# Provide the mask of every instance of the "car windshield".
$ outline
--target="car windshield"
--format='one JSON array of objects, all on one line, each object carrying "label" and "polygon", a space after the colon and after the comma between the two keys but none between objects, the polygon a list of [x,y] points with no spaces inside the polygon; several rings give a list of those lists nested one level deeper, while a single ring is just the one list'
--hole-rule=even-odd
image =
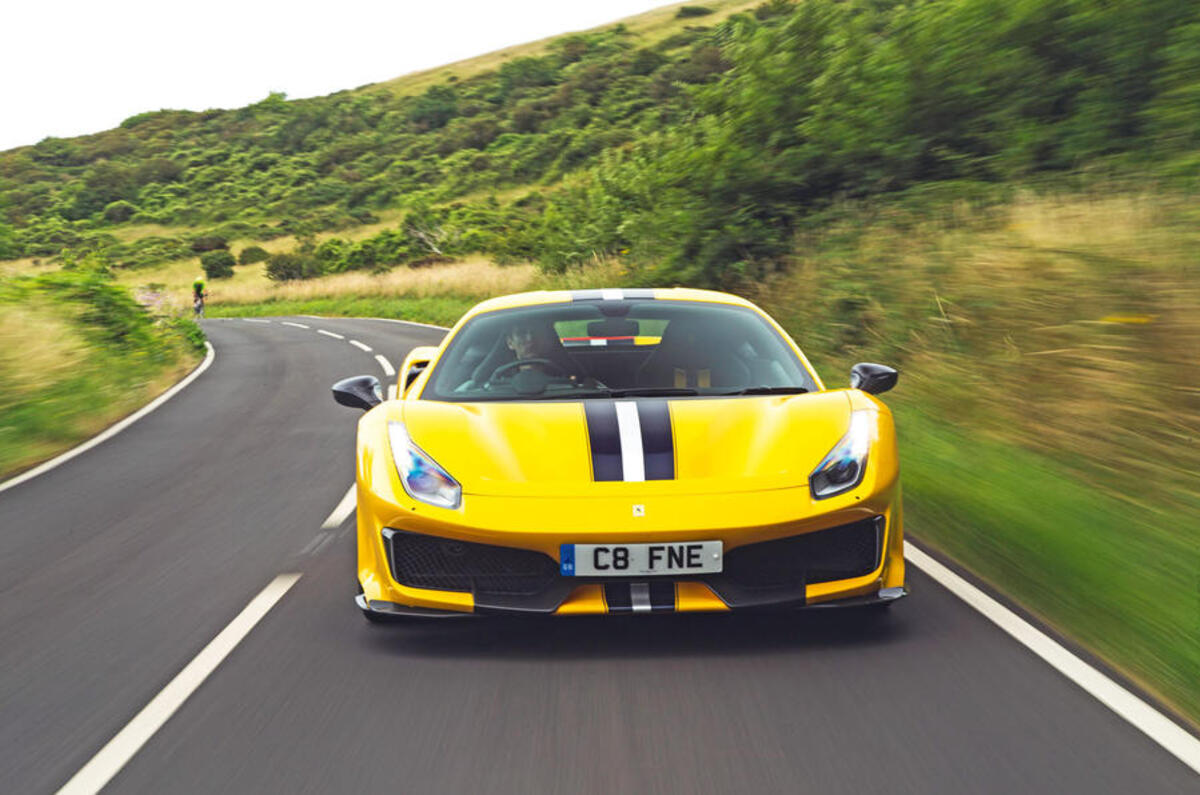
[{"label": "car windshield", "polygon": [[524,307],[486,313],[469,320],[457,333],[432,372],[421,398],[452,401],[571,399],[644,396],[700,396],[807,392],[817,388],[809,372],[777,331],[756,312],[746,307],[700,302],[653,300],[594,300]]}]

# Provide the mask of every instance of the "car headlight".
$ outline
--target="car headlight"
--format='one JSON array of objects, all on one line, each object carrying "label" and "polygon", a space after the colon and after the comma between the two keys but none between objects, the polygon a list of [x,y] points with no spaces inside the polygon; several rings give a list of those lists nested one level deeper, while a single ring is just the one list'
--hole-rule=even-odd
[{"label": "car headlight", "polygon": [[852,489],[860,484],[864,475],[873,432],[872,412],[863,410],[851,412],[850,429],[810,475],[810,487],[812,498],[819,499],[830,497]]},{"label": "car headlight", "polygon": [[413,498],[435,506],[453,509],[461,504],[462,491],[460,484],[412,441],[403,423],[391,420],[388,424],[389,440],[395,465],[405,491]]}]

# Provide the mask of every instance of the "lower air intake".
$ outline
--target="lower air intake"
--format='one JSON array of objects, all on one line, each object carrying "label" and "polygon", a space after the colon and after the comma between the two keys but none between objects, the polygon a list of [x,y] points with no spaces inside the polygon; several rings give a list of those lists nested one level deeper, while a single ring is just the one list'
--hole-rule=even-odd
[{"label": "lower air intake", "polygon": [[538,552],[441,538],[405,532],[389,528],[384,530],[385,544],[388,550],[393,577],[400,584],[418,588],[518,596],[540,594],[558,577],[558,564],[548,556]]},{"label": "lower air intake", "polygon": [[779,588],[797,584],[826,582],[871,574],[879,565],[885,518],[879,516],[853,523],[791,537],[739,547],[725,554],[724,574],[732,582],[744,588]]}]

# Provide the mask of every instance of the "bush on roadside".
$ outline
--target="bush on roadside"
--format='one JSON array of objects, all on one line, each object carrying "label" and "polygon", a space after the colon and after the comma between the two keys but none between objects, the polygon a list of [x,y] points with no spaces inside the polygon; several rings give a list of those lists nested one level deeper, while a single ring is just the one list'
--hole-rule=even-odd
[{"label": "bush on roadside", "polygon": [[252,264],[264,261],[269,257],[269,253],[261,247],[257,246],[249,246],[242,249],[238,256],[238,265],[245,265]]},{"label": "bush on roadside", "polygon": [[712,14],[713,10],[709,8],[701,6],[681,6],[676,13],[676,18],[691,18],[705,16]]},{"label": "bush on roadside", "polygon": [[205,274],[211,279],[220,279],[229,278],[234,275],[234,268],[236,261],[233,255],[228,251],[220,250],[205,253],[200,259]]},{"label": "bush on roadside", "polygon": [[323,270],[321,262],[311,253],[297,251],[273,254],[267,259],[266,274],[269,278],[275,281],[286,281],[313,278],[322,274]]}]

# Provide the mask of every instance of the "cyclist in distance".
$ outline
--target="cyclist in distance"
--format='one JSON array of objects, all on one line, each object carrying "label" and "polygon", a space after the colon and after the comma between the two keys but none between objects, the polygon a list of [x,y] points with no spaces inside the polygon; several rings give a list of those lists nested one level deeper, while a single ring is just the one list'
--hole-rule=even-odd
[{"label": "cyclist in distance", "polygon": [[207,294],[205,290],[205,280],[201,277],[197,277],[193,283],[193,303],[194,315],[196,319],[202,319],[204,316],[204,307]]}]

